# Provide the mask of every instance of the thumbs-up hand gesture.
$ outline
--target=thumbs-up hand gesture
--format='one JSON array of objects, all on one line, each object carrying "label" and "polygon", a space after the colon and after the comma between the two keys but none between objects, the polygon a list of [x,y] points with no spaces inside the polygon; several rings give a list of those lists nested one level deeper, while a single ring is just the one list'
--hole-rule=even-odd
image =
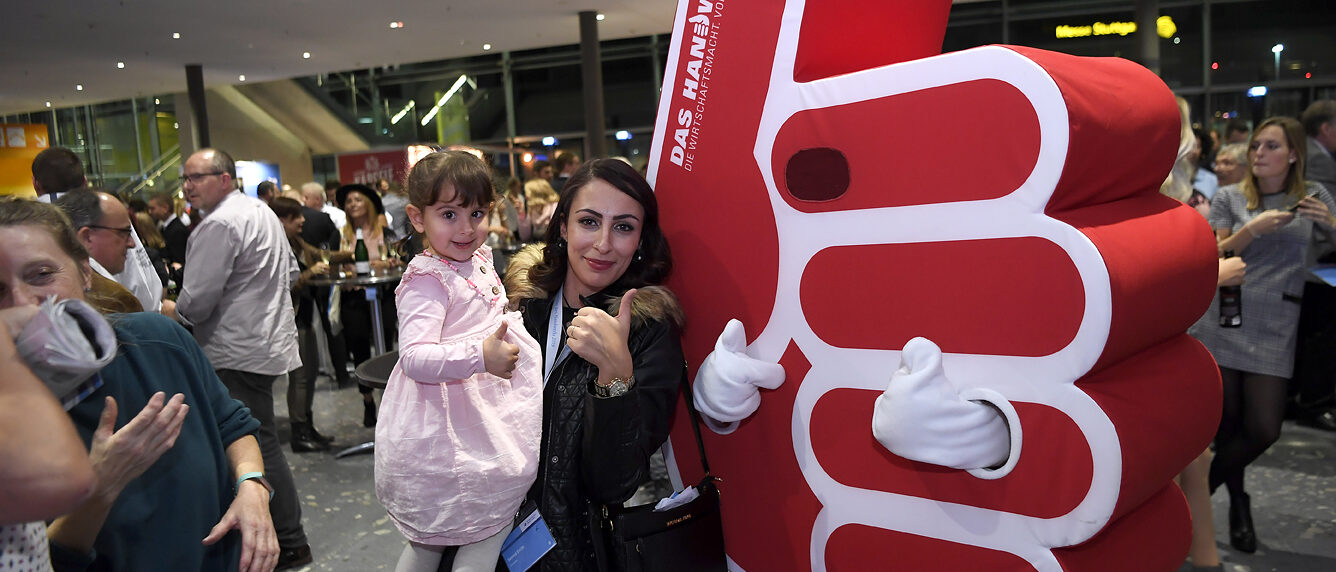
[{"label": "thumbs-up hand gesture", "polygon": [[482,346],[485,368],[487,372],[502,378],[509,379],[512,375],[518,359],[519,346],[504,340],[508,327],[507,322],[503,322],[493,334],[484,339]]},{"label": "thumbs-up hand gesture", "polygon": [[944,374],[941,350],[926,338],[913,338],[903,348],[901,365],[893,374],[885,392],[877,398],[872,419],[872,430],[875,438],[892,453],[908,459],[960,469],[976,469],[997,466],[1007,459],[1010,452],[1011,440],[1008,425],[1000,412],[987,404],[962,398],[960,393]]},{"label": "thumbs-up hand gesture", "polygon": [[[746,353],[747,342],[744,325],[739,320],[733,319],[727,323],[717,341],[714,349],[706,358],[697,372],[693,389],[694,403],[697,409],[709,419],[725,423],[737,422],[751,415],[759,407],[761,396],[758,388],[775,389],[785,381],[784,368],[776,363],[756,359]],[[732,432],[732,427],[710,424],[711,428],[722,434]]]},{"label": "thumbs-up hand gesture", "polygon": [[613,317],[601,309],[587,305],[579,310],[567,330],[567,343],[572,352],[599,368],[598,384],[608,385],[615,376],[626,380],[633,372],[633,363],[628,344],[632,315],[632,302],[638,290],[630,289],[622,297],[617,317]]}]

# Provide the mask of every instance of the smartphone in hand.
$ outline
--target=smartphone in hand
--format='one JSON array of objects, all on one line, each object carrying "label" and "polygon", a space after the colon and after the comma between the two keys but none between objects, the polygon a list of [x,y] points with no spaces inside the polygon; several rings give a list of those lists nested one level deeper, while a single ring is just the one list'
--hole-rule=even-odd
[{"label": "smartphone in hand", "polygon": [[1315,193],[1310,193],[1298,201],[1285,208],[1290,212],[1295,212],[1302,202],[1306,199],[1315,196]]}]

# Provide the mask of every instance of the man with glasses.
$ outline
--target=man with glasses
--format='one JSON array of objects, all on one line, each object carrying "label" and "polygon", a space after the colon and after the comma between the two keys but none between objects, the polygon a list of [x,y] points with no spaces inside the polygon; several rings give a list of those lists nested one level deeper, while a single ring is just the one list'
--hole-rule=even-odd
[{"label": "man with glasses", "polygon": [[105,192],[81,189],[63,194],[53,202],[70,218],[79,241],[89,253],[91,266],[98,274],[113,280],[126,269],[127,255],[135,246],[128,208],[117,198]]},{"label": "man with glasses", "polygon": [[266,467],[265,478],[274,486],[270,509],[280,551],[276,571],[294,567],[313,561],[301,520],[300,500],[277,436],[274,417],[273,384],[301,364],[290,288],[297,276],[298,266],[278,217],[260,200],[247,196],[237,188],[235,162],[224,151],[205,148],[187,157],[182,176],[185,199],[207,214],[188,237],[183,286],[177,302],[178,319],[192,326],[194,335],[229,393],[248,407],[261,425],[257,435]]},{"label": "man with glasses", "polygon": [[[128,289],[146,311],[161,312],[169,316],[174,316],[174,302],[162,300],[163,285],[137,234],[131,229],[129,240],[133,242],[129,253],[121,252],[121,269],[109,272],[99,272]],[[87,181],[82,163],[76,154],[64,147],[53,147],[40,152],[32,163],[33,184],[40,202],[53,202],[66,194],[87,188]],[[88,216],[93,216],[97,211],[90,206]],[[81,227],[76,223],[76,229]]]}]

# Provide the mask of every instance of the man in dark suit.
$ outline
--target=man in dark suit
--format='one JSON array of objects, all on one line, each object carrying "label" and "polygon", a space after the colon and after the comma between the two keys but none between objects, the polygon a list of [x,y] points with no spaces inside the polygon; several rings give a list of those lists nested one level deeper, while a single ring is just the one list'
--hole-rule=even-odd
[{"label": "man in dark suit", "polygon": [[[1336,304],[1336,290],[1326,284],[1309,280],[1305,283],[1298,329],[1298,341],[1294,370],[1291,382],[1291,391],[1296,394],[1300,422],[1336,432],[1336,391],[1332,375],[1336,370]],[[1323,184],[1328,192],[1336,193],[1336,161],[1331,154],[1336,148],[1336,100],[1327,99],[1313,102],[1299,117],[1308,136],[1304,179]],[[1316,262],[1333,262],[1330,254]]]},{"label": "man in dark suit", "polygon": [[161,193],[149,197],[147,213],[154,219],[162,233],[166,246],[164,253],[166,261],[175,268],[179,268],[185,261],[186,245],[189,234],[189,230],[183,222],[174,213],[172,197],[169,193]]},{"label": "man in dark suit", "polygon": [[1336,160],[1332,156],[1332,152],[1336,150],[1336,100],[1327,99],[1313,102],[1301,115],[1301,121],[1308,135],[1305,179],[1323,184],[1329,192],[1336,193]]}]

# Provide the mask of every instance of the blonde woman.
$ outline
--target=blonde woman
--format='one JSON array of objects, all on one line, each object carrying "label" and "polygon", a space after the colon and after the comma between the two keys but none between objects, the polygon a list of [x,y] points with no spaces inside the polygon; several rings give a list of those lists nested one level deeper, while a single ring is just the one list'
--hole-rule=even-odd
[{"label": "blonde woman", "polygon": [[[384,207],[378,194],[368,186],[359,184],[339,186],[336,195],[339,206],[346,214],[348,223],[342,229],[344,246],[343,250],[353,250],[359,229],[374,267],[385,263],[379,259],[379,253],[397,238],[389,227],[385,224]],[[347,351],[351,352],[355,364],[360,364],[372,358],[372,319],[383,320],[387,347],[393,347],[394,333],[398,331],[394,324],[395,308],[392,297],[384,297],[380,317],[371,316],[371,307],[362,292],[344,292],[340,297],[340,308]],[[371,387],[359,384],[358,388],[362,395],[364,403],[363,426],[374,427],[376,423],[376,407]]]},{"label": "blonde woman", "polygon": [[1315,231],[1331,235],[1336,225],[1336,201],[1321,185],[1304,181],[1306,135],[1301,125],[1294,119],[1279,117],[1264,120],[1253,133],[1249,143],[1249,172],[1240,183],[1221,188],[1212,200],[1209,222],[1216,235],[1220,250],[1238,253],[1248,266],[1248,278],[1242,286],[1242,327],[1228,328],[1218,325],[1219,296],[1209,312],[1189,331],[1210,350],[1220,367],[1223,391],[1222,419],[1216,438],[1216,456],[1210,467],[1210,490],[1225,483],[1230,495],[1230,543],[1241,552],[1254,553],[1257,543],[1244,482],[1244,469],[1278,439],[1284,415],[1288,380],[1292,373],[1306,259]]},{"label": "blonde woman", "polygon": [[532,235],[537,236],[545,236],[560,196],[547,181],[542,179],[533,179],[525,183],[524,191],[527,201],[527,208],[532,227]]}]

